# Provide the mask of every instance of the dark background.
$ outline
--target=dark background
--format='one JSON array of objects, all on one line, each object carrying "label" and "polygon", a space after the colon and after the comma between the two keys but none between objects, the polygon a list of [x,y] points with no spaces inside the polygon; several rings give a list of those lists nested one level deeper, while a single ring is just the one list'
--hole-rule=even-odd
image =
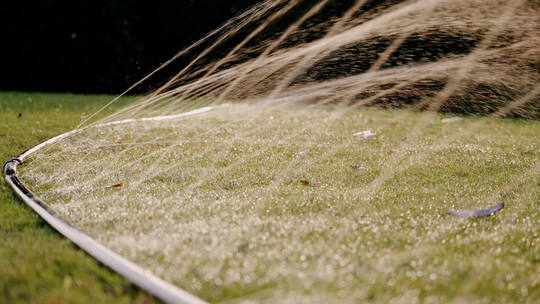
[{"label": "dark background", "polygon": [[[112,1],[88,0],[42,0],[40,1],[4,1],[0,7],[1,62],[0,90],[11,90],[53,92],[98,93],[118,94],[176,54],[180,50],[201,38],[224,22],[260,1],[256,0],[194,0],[160,1],[124,0]],[[137,89],[140,93],[151,89],[150,84]]]}]

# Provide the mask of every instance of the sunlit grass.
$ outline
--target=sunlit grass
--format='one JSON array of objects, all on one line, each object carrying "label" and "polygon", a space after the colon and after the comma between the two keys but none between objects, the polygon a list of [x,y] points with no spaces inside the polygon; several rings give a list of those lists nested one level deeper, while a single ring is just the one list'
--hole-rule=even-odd
[{"label": "sunlit grass", "polygon": [[[138,289],[128,281],[101,265],[47,225],[39,216],[18,199],[5,182],[0,182],[0,271],[0,303],[130,303],[153,302],[152,298],[145,292]],[[50,138],[73,128],[80,122],[82,117],[94,112],[114,97],[99,95],[50,94],[42,93],[0,92],[0,159],[4,162],[30,148]]]},{"label": "sunlit grass", "polygon": [[[539,188],[540,122],[469,117],[458,123],[443,124],[439,114],[315,107],[267,107],[239,104],[219,107],[213,111],[172,121],[139,123],[88,130],[36,156],[21,170],[24,181],[72,223],[114,250],[183,288],[211,302],[360,302],[423,301],[427,303],[450,302],[537,302],[540,298]],[[507,207],[490,218],[463,220],[444,215],[448,209],[471,209],[487,207],[504,200]],[[352,134],[371,129],[378,137],[360,138]]]}]

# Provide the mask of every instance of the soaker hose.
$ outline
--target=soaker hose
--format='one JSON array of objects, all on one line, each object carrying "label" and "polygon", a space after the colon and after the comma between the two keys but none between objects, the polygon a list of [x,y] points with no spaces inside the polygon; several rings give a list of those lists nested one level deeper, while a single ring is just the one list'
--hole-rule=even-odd
[{"label": "soaker hose", "polygon": [[198,114],[212,110],[212,107],[205,107],[196,110],[176,115],[154,117],[135,119],[130,119],[94,125],[64,133],[48,140],[30,149],[19,156],[8,161],[4,166],[5,179],[17,195],[43,219],[58,232],[66,237],[83,250],[100,262],[129,280],[136,285],[165,302],[170,303],[193,304],[201,304],[206,302],[163,280],[109,249],[94,239],[79,230],[55,212],[50,207],[27,188],[17,176],[17,166],[23,163],[26,157],[48,145],[55,143],[61,139],[90,128],[95,128],[136,122],[168,120]]}]

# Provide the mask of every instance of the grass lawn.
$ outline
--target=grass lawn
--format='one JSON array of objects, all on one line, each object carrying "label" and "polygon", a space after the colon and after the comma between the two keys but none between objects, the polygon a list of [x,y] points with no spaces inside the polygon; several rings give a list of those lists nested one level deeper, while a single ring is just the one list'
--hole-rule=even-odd
[{"label": "grass lawn", "polygon": [[[0,259],[0,303],[108,303],[152,302],[152,298],[121,277],[102,266],[57,233],[43,221],[33,211],[17,198],[2,178],[0,185]],[[111,100],[112,96],[88,96],[64,94],[52,94],[0,92],[0,159],[4,162],[43,141],[73,128],[81,121],[81,116],[95,112],[99,107]]]},{"label": "grass lawn", "polygon": [[[239,103],[177,120],[128,124],[88,130],[32,157],[20,170],[22,178],[64,217],[107,246],[162,277],[211,302],[326,303],[390,302],[461,303],[537,303],[540,299],[540,175],[540,122],[467,116],[462,122],[443,124],[439,114],[373,110],[349,110],[294,106],[266,108]],[[35,234],[43,234],[69,249],[72,254],[59,260],[73,261],[73,256],[84,256],[44,226],[6,190],[12,212],[2,222],[13,223],[27,213],[20,223],[32,222],[32,232],[12,223],[14,233],[35,245]],[[120,295],[124,282],[86,258],[84,276],[101,296],[107,294],[98,278],[106,278]],[[51,109],[36,113],[33,121],[51,121],[48,129],[68,130],[81,114],[64,106],[62,116]],[[445,214],[446,210],[486,208],[503,200],[507,207],[490,218],[463,220]],[[53,263],[40,266],[53,276],[50,283],[61,297],[67,273]],[[352,134],[369,129],[379,136],[363,139]],[[13,240],[12,251],[32,252]],[[29,147],[59,132],[51,132],[29,143]],[[34,277],[38,271],[21,269],[17,274]],[[71,126],[52,117],[73,117]],[[48,254],[50,242],[34,246]],[[22,265],[33,265],[38,258],[32,255]],[[22,134],[33,134],[30,124]],[[24,285],[24,295],[35,295]],[[8,256],[7,263],[19,260]],[[10,121],[17,122],[16,111]],[[90,296],[80,291],[74,295]],[[30,113],[20,119],[31,119]]]}]

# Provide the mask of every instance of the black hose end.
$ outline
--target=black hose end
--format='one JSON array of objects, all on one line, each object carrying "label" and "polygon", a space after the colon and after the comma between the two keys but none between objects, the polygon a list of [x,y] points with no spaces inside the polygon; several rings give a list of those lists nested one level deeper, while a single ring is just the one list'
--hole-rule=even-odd
[{"label": "black hose end", "polygon": [[16,172],[16,167],[21,164],[22,164],[22,161],[18,158],[14,158],[4,164],[4,172],[6,176],[10,176],[15,174]]}]

